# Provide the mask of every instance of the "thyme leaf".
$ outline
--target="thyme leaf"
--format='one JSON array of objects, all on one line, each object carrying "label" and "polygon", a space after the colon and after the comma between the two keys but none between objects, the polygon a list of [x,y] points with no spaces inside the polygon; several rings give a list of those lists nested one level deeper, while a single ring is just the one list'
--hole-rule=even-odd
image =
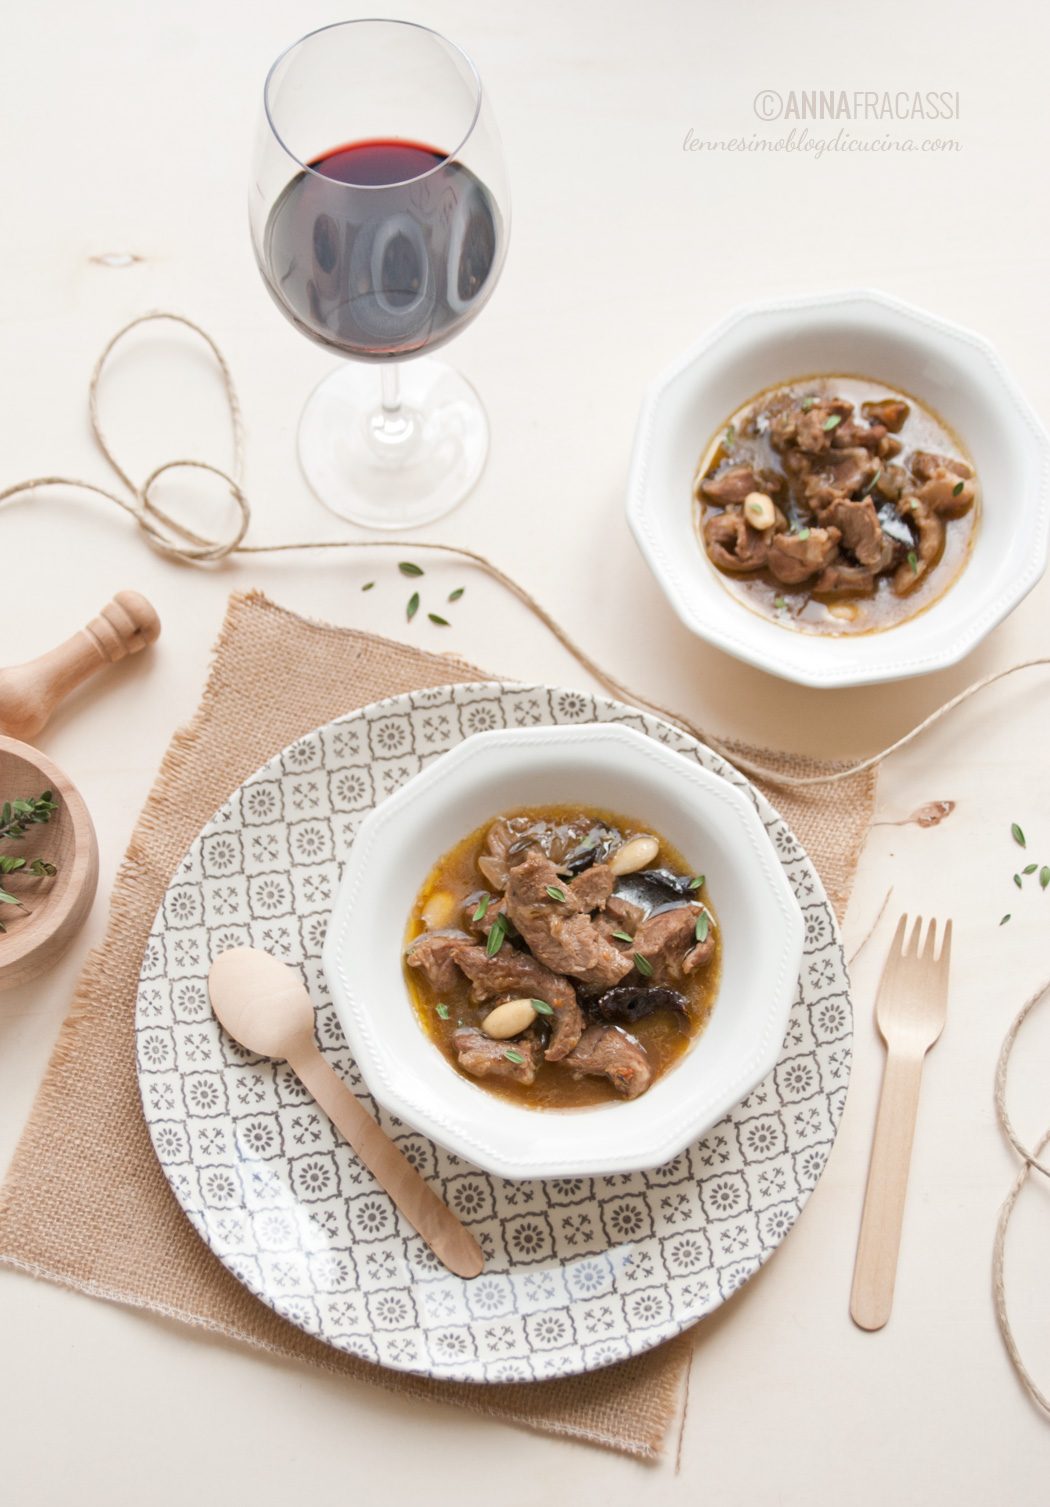
[{"label": "thyme leaf", "polygon": [[496,956],[503,944],[507,929],[507,921],[504,913],[499,913],[489,931],[486,942],[486,953],[488,957]]}]

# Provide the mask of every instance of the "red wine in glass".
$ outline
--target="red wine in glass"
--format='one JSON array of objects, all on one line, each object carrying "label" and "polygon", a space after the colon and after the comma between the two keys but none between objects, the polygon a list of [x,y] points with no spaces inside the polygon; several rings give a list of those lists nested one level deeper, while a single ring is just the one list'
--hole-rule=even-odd
[{"label": "red wine in glass", "polygon": [[493,288],[501,257],[502,222],[493,197],[469,168],[431,146],[403,140],[367,140],[339,146],[315,158],[289,182],[270,210],[264,238],[264,280],[283,311],[301,331],[322,345],[358,359],[401,358],[443,344],[479,311]]}]

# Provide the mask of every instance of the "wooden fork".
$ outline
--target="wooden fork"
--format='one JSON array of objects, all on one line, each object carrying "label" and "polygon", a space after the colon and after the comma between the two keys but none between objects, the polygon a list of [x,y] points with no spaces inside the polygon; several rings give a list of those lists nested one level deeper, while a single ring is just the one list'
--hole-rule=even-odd
[{"label": "wooden fork", "polygon": [[937,921],[932,920],[920,948],[922,917],[916,919],[909,935],[909,916],[901,915],[882,975],[876,1003],[876,1023],[887,1047],[887,1053],[854,1270],[850,1309],[854,1322],[865,1330],[877,1330],[886,1324],[891,1312],[913,1136],[924,1058],[942,1032],[946,1016],[952,925],[951,919],[946,922],[939,954],[935,955]]}]

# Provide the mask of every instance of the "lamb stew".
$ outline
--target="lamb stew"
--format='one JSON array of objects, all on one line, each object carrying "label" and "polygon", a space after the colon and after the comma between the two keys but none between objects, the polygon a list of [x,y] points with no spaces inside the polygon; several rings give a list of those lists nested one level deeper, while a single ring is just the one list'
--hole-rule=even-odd
[{"label": "lamb stew", "polygon": [[860,378],[833,376],[800,380],[764,391],[734,413],[701,457],[694,484],[697,530],[722,583],[745,605],[782,626],[810,633],[849,635],[890,629],[930,606],[953,584],[966,564],[972,548],[979,510],[977,476],[958,440],[938,416],[913,397]]},{"label": "lamb stew", "polygon": [[452,1066],[490,1091],[533,1109],[578,1109],[636,1097],[677,1063],[702,1031],[714,1003],[721,964],[721,937],[703,875],[692,871],[666,839],[609,811],[575,807],[544,807],[506,813],[470,834],[437,862],[420,891],[408,921],[404,962],[409,992],[421,1026]]}]

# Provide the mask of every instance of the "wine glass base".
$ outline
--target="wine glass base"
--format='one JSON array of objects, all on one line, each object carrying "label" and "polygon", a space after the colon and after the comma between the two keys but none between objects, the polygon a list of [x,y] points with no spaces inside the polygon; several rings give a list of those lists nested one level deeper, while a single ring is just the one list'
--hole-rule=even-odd
[{"label": "wine glass base", "polygon": [[399,363],[401,415],[391,434],[379,421],[379,375],[374,366],[348,362],[325,378],[313,392],[303,411],[298,432],[298,457],[307,482],[320,501],[336,515],[368,528],[397,531],[415,528],[447,514],[465,498],[477,482],[487,458],[489,439],[486,415],[475,389],[455,369],[429,357]]}]

